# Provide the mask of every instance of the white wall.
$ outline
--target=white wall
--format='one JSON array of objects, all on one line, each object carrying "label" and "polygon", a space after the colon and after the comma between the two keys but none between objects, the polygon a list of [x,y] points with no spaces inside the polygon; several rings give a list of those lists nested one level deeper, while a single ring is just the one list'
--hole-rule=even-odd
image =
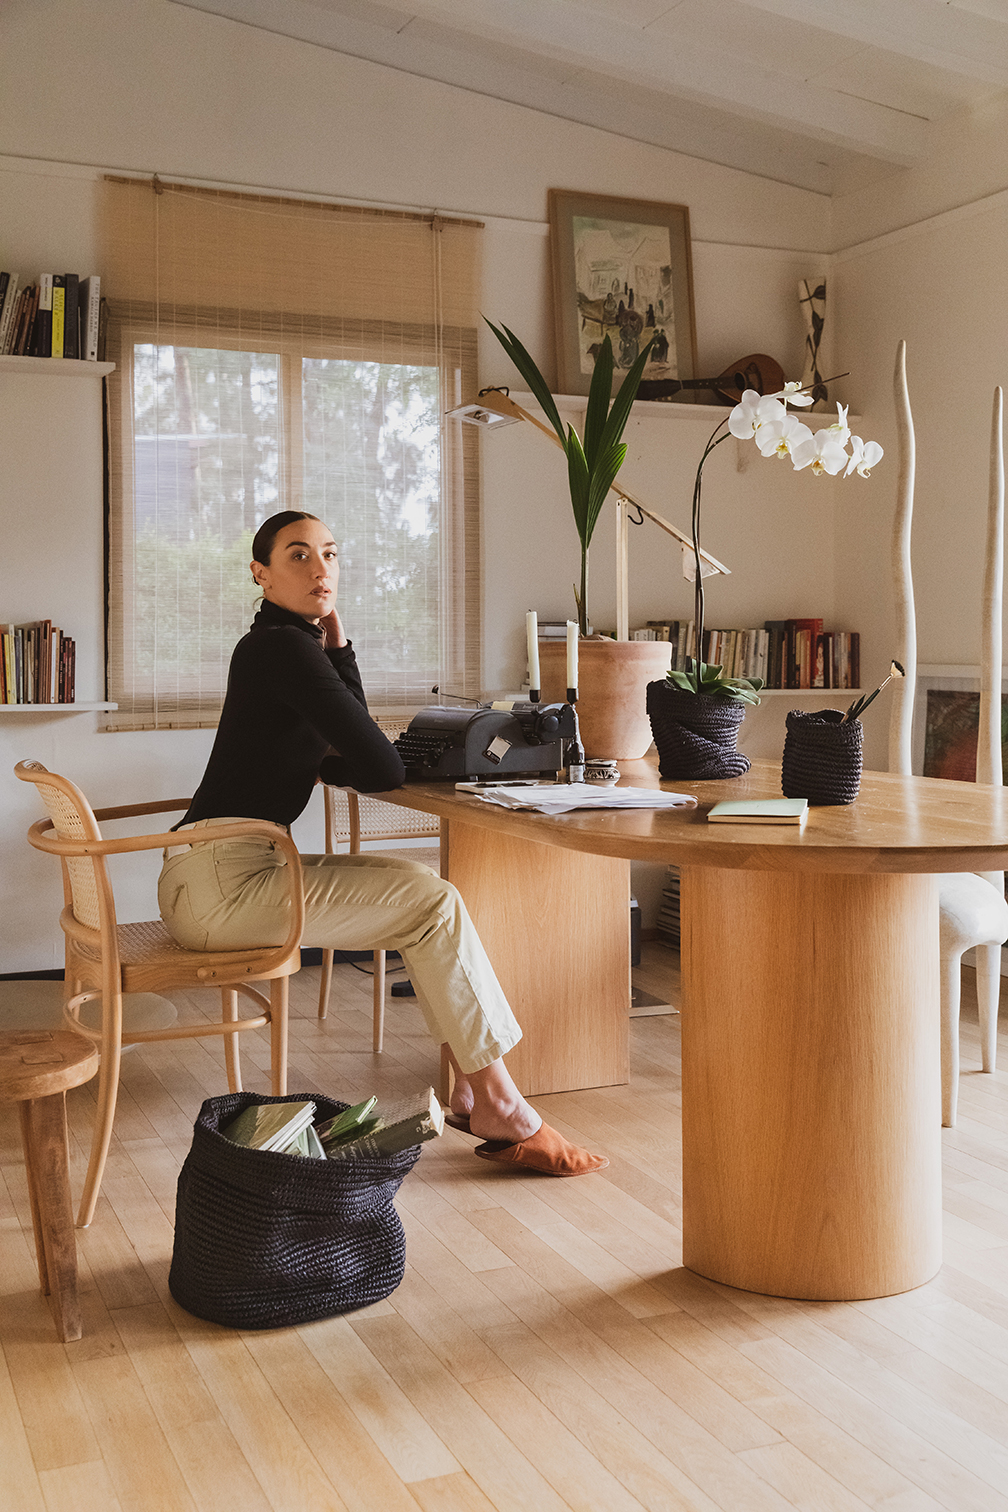
[{"label": "white wall", "polygon": [[[896,463],[891,376],[898,340],[907,341],[907,373],[917,441],[917,472],[912,551],[920,663],[978,664],[991,405],[994,384],[1008,385],[1008,285],[1004,275],[1008,228],[1008,118],[999,110],[995,124],[985,112],[949,131],[957,149],[890,182],[887,223],[878,195],[870,191],[838,203],[835,217],[847,247],[835,256],[831,283],[837,295],[837,365],[854,370],[868,430],[886,446],[888,457],[867,488],[847,492],[850,507],[838,513],[836,572],[838,609],[862,630],[866,678],[884,675],[893,631],[889,541]],[[886,765],[887,719],[866,717],[866,762]]]},{"label": "white wall", "polygon": [[[826,268],[829,203],[821,196],[615,137],[155,0],[8,1],[0,18],[0,172],[0,263],[29,275],[50,266],[101,272],[95,226],[97,166],[456,211],[486,218],[483,309],[518,332],[554,378],[545,193],[554,185],[686,204],[691,210],[700,363],[714,373],[748,350],[769,351],[792,373],[801,359],[795,283]],[[32,807],[9,774],[15,759],[29,754],[80,779],[97,805],[188,793],[198,781],[212,737],[207,733],[98,734],[92,715],[55,720],[33,714],[0,724],[0,901],[5,905],[0,972],[51,968],[58,954],[56,869],[29,855],[23,838]],[[739,474],[732,441],[713,458],[707,474],[705,543],[736,570],[709,593],[711,622],[813,613],[833,618],[833,485],[794,477],[757,457]],[[484,440],[485,683],[488,689],[512,685],[524,670],[521,629],[525,608],[565,615],[578,554],[561,467],[547,445],[516,427]],[[687,523],[692,476],[708,417],[676,421],[663,415],[633,420],[626,481],[675,523]],[[93,488],[77,499],[55,549],[58,604],[44,608],[72,634],[101,615],[92,577],[86,590],[74,578],[77,559],[91,558],[101,533],[101,499]],[[690,606],[676,553],[635,533],[631,615],[640,620]],[[3,520],[49,518],[46,478],[0,471]],[[599,624],[614,617],[611,520],[603,514],[592,556],[593,615]],[[15,586],[45,577],[21,536],[0,562],[0,619],[8,619]],[[488,332],[480,345],[482,382],[516,382],[506,358]],[[303,847],[321,846],[317,814],[310,813],[296,832]],[[42,22],[61,47],[37,46]]]}]

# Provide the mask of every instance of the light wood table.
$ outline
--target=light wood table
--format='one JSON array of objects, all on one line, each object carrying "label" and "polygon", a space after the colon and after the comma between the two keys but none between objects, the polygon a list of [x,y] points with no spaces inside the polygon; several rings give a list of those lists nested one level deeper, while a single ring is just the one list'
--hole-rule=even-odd
[{"label": "light wood table", "polygon": [[[802,1298],[851,1299],[894,1294],[925,1283],[941,1264],[939,980],[937,872],[1008,868],[1008,793],[1002,788],[866,772],[855,805],[812,809],[806,828],[707,824],[707,808],[718,799],[779,796],[779,763],[757,761],[746,778],[723,783],[669,784],[700,798],[698,810],[591,811],[554,817],[505,810],[455,793],[451,784],[416,784],[382,797],[441,815],[447,876],[459,886],[521,1024],[525,1038],[508,1059],[517,1082],[531,1094],[628,1080],[629,860],[673,861],[682,868],[683,1255],[686,1266],[713,1280],[763,1293]],[[654,760],[621,764],[624,782],[659,786]]]}]

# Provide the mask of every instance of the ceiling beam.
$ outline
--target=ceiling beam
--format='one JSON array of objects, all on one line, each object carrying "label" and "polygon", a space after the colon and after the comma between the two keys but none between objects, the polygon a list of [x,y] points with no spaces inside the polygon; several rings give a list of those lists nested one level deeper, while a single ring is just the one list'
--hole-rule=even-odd
[{"label": "ceiling beam", "polygon": [[[572,81],[579,70],[606,76],[630,87],[674,97],[784,131],[798,132],[807,137],[900,166],[912,165],[925,151],[929,123],[906,112],[832,91],[823,81],[811,83],[730,57],[714,43],[708,48],[676,38],[674,32],[658,35],[565,0],[495,0],[491,7],[452,0],[390,0],[373,5],[366,0],[325,0],[324,4],[293,0],[180,0],[185,4],[426,76],[459,84],[458,64],[474,41],[503,48],[518,66],[524,53],[532,70],[543,57],[569,68]],[[436,26],[450,55],[439,63],[437,46],[424,47],[423,25],[409,24],[411,16]],[[509,98],[507,56],[498,66],[497,98]]]},{"label": "ceiling beam", "polygon": [[999,87],[1008,87],[1008,14],[998,20],[995,3],[936,0],[740,0],[753,8],[867,45]]}]

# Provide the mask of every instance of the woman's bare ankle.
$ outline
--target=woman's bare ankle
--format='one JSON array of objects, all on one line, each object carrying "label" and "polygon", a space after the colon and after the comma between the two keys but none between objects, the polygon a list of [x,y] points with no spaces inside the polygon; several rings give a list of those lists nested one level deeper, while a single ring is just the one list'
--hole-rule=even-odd
[{"label": "woman's bare ankle", "polygon": [[542,1119],[530,1105],[519,1095],[516,1101],[501,1102],[495,1099],[477,1097],[469,1119],[472,1132],[488,1140],[505,1140],[512,1143],[519,1142],[533,1135],[542,1124]]}]

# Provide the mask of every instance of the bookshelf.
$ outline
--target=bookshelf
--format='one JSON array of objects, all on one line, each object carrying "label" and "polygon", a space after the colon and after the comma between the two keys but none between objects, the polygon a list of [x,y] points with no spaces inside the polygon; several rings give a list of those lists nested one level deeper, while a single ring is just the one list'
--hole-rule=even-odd
[{"label": "bookshelf", "polygon": [[48,703],[32,703],[0,704],[0,715],[21,713],[40,714],[54,714],[111,711],[117,710],[119,704],[111,702],[96,702],[86,701],[68,704]]},{"label": "bookshelf", "polygon": [[[52,406],[57,400],[42,397],[51,392],[36,383],[39,378],[54,377],[66,380],[102,380],[116,369],[114,363],[71,359],[0,355],[0,374],[11,387],[9,391],[12,402],[16,391],[24,418],[38,424],[53,413]],[[0,703],[0,714],[74,714],[116,710],[117,704],[99,700],[80,700],[72,703],[38,702]],[[48,483],[53,477],[51,460],[34,457],[22,466],[22,487],[31,487],[44,477]],[[63,489],[70,509],[79,486],[72,459],[61,468]],[[10,618],[28,620],[32,608],[24,604]],[[60,425],[69,419],[63,400],[56,405]],[[93,482],[100,486],[100,451],[96,455]],[[13,582],[4,584],[5,596],[14,588]],[[68,460],[79,456],[77,450],[66,453]],[[48,522],[51,529],[55,527],[55,518]],[[69,398],[70,390],[62,389],[62,393]],[[73,431],[75,422],[71,420],[69,434]],[[76,416],[76,403],[71,411]]]},{"label": "bookshelf", "polygon": [[4,355],[0,357],[0,372],[19,373],[25,376],[43,375],[67,378],[103,378],[115,370],[115,363],[68,359]]}]

